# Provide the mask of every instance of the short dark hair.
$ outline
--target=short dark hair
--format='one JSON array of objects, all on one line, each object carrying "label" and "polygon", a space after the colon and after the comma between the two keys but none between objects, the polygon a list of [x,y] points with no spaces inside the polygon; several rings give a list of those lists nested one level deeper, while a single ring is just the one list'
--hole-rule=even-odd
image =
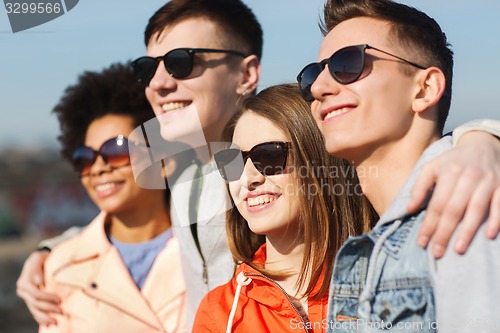
[{"label": "short dark hair", "polygon": [[205,18],[215,23],[220,27],[222,32],[228,37],[229,47],[235,48],[238,51],[248,54],[255,54],[260,60],[262,56],[263,33],[260,25],[257,19],[249,7],[239,0],[172,0],[167,3],[158,10],[155,13],[149,20],[145,33],[144,39],[146,46],[156,34],[160,35],[166,27],[190,18]]},{"label": "short dark hair", "polygon": [[320,24],[321,30],[325,35],[341,22],[357,17],[369,17],[390,22],[392,26],[391,31],[392,36],[400,46],[406,47],[419,58],[417,62],[427,67],[435,66],[441,69],[445,75],[446,83],[445,91],[438,104],[437,127],[441,133],[448,116],[451,103],[453,71],[453,54],[445,34],[435,20],[416,8],[412,7],[389,0],[328,0],[324,7],[324,20]]},{"label": "short dark hair", "polygon": [[87,71],[80,75],[76,84],[67,87],[63,95],[53,111],[57,116],[60,124],[61,134],[57,137],[62,146],[61,152],[64,158],[70,161],[73,153],[76,148],[84,144],[86,133],[90,124],[95,120],[109,114],[130,116],[134,122],[134,126],[138,126],[154,117],[151,107],[146,98],[143,87],[139,85],[130,64],[120,64],[116,63],[100,72]]}]

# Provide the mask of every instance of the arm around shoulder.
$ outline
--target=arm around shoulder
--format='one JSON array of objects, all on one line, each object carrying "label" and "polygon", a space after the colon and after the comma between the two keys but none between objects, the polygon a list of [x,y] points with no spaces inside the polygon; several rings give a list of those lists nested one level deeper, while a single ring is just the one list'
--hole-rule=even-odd
[{"label": "arm around shoulder", "polygon": [[485,234],[492,239],[500,232],[500,139],[500,121],[488,119],[469,122],[457,128],[453,134],[453,140],[457,147],[443,154],[424,167],[413,189],[412,201],[408,208],[414,212],[424,201],[430,189],[434,187],[433,194],[427,208],[427,214],[419,235],[419,244],[423,247],[427,246],[431,238],[435,241],[432,250],[436,258],[440,258],[444,253],[452,234],[460,222],[460,232],[454,243],[454,250],[460,253],[465,253],[471,241],[484,220],[484,216],[489,215],[486,223]]},{"label": "arm around shoulder", "polygon": [[54,275],[58,270],[69,262],[73,252],[74,241],[69,241],[56,247],[52,250],[44,263],[44,286],[42,289],[44,292],[56,295],[60,301],[59,306],[62,312],[51,314],[51,315],[55,320],[56,324],[44,325],[40,325],[39,329],[39,333],[65,333],[72,332],[70,316],[65,315],[64,310],[68,296],[69,289],[57,284]]},{"label": "arm around shoulder", "polygon": [[479,131],[488,133],[500,139],[500,120],[490,119],[480,119],[471,121],[459,126],[453,130],[453,145],[455,146],[464,134],[471,131]]},{"label": "arm around shoulder", "polygon": [[62,242],[71,238],[79,234],[85,228],[83,227],[71,227],[65,231],[61,234],[52,238],[41,241],[38,246],[39,249],[46,249],[50,251],[51,250],[56,246]]}]

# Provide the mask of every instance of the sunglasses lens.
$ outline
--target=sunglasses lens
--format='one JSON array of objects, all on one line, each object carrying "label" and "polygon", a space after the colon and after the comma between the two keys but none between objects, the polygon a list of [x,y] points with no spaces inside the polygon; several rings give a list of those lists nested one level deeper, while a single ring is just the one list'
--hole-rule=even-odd
[{"label": "sunglasses lens", "polygon": [[227,181],[234,181],[240,179],[241,176],[244,169],[244,163],[240,149],[225,149],[214,154],[214,158],[221,177]]},{"label": "sunglasses lens", "polygon": [[260,173],[266,176],[274,175],[279,174],[284,172],[286,162],[287,152],[285,146],[281,143],[266,143],[261,145],[255,146],[252,150],[251,158],[254,165]]},{"label": "sunglasses lens", "polygon": [[300,92],[305,101],[309,101],[309,102],[314,100],[314,97],[312,96],[311,89],[312,84],[314,83],[319,75],[323,69],[322,65],[318,63],[311,63],[304,68],[300,73],[297,78],[299,85]]},{"label": "sunglasses lens", "polygon": [[191,54],[187,50],[181,49],[174,49],[166,54],[164,58],[164,63],[167,70],[174,78],[180,79],[188,77],[192,70],[193,64],[193,59]]},{"label": "sunglasses lens", "polygon": [[[364,63],[364,48],[357,46],[351,46],[339,50],[328,59],[328,68],[333,78],[338,82],[342,84],[348,84],[357,80],[363,71]],[[311,63],[302,70],[297,77],[301,94],[304,99],[309,102],[313,101],[314,98],[311,92],[311,87],[323,70],[323,65],[320,63]]]},{"label": "sunglasses lens", "polygon": [[91,149],[87,147],[80,147],[75,150],[72,156],[73,165],[75,170],[82,175],[85,175],[89,173],[91,167],[96,159],[96,153]]},{"label": "sunglasses lens", "polygon": [[130,159],[128,147],[128,140],[122,137],[118,137],[105,142],[101,147],[100,150],[101,155],[104,157],[106,162],[109,166],[114,168],[124,166],[130,163]]},{"label": "sunglasses lens", "polygon": [[364,49],[356,46],[350,46],[342,49],[333,54],[328,63],[329,70],[331,74],[339,83],[344,84],[348,84],[353,82],[357,80],[361,74],[363,70],[364,64]]},{"label": "sunglasses lens", "polygon": [[[248,156],[257,170],[263,175],[267,176],[276,175],[284,172],[287,156],[287,148],[286,143],[278,142],[268,142],[253,147],[248,154]],[[246,159],[244,160],[242,151],[238,149],[233,148],[220,151],[214,154],[214,158],[222,178],[228,181],[232,181],[239,180],[244,170]]]},{"label": "sunglasses lens", "polygon": [[141,57],[134,61],[132,65],[135,74],[138,80],[138,82],[145,86],[148,86],[151,80],[154,76],[156,72],[158,66],[158,62],[156,59],[149,57]]}]

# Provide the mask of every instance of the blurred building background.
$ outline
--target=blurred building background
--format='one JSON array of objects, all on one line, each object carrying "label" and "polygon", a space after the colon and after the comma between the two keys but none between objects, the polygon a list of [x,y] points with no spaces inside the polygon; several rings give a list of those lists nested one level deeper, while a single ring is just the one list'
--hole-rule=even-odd
[{"label": "blurred building background", "polygon": [[23,302],[17,296],[15,283],[21,271],[23,263],[31,251],[35,249],[40,240],[57,234],[69,227],[75,225],[85,225],[98,213],[97,209],[87,196],[80,184],[79,179],[67,162],[62,160],[56,147],[40,147],[27,150],[0,149],[0,333],[28,333],[37,332],[38,327]]}]

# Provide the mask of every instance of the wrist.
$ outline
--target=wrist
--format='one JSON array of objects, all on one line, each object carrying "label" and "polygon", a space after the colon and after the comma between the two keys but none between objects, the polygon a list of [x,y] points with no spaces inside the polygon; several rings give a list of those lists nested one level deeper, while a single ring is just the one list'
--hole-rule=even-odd
[{"label": "wrist", "polygon": [[458,139],[455,144],[456,145],[461,144],[459,145],[466,144],[472,144],[476,145],[490,142],[496,144],[500,138],[491,133],[482,131],[483,130],[471,130],[462,134]]}]

